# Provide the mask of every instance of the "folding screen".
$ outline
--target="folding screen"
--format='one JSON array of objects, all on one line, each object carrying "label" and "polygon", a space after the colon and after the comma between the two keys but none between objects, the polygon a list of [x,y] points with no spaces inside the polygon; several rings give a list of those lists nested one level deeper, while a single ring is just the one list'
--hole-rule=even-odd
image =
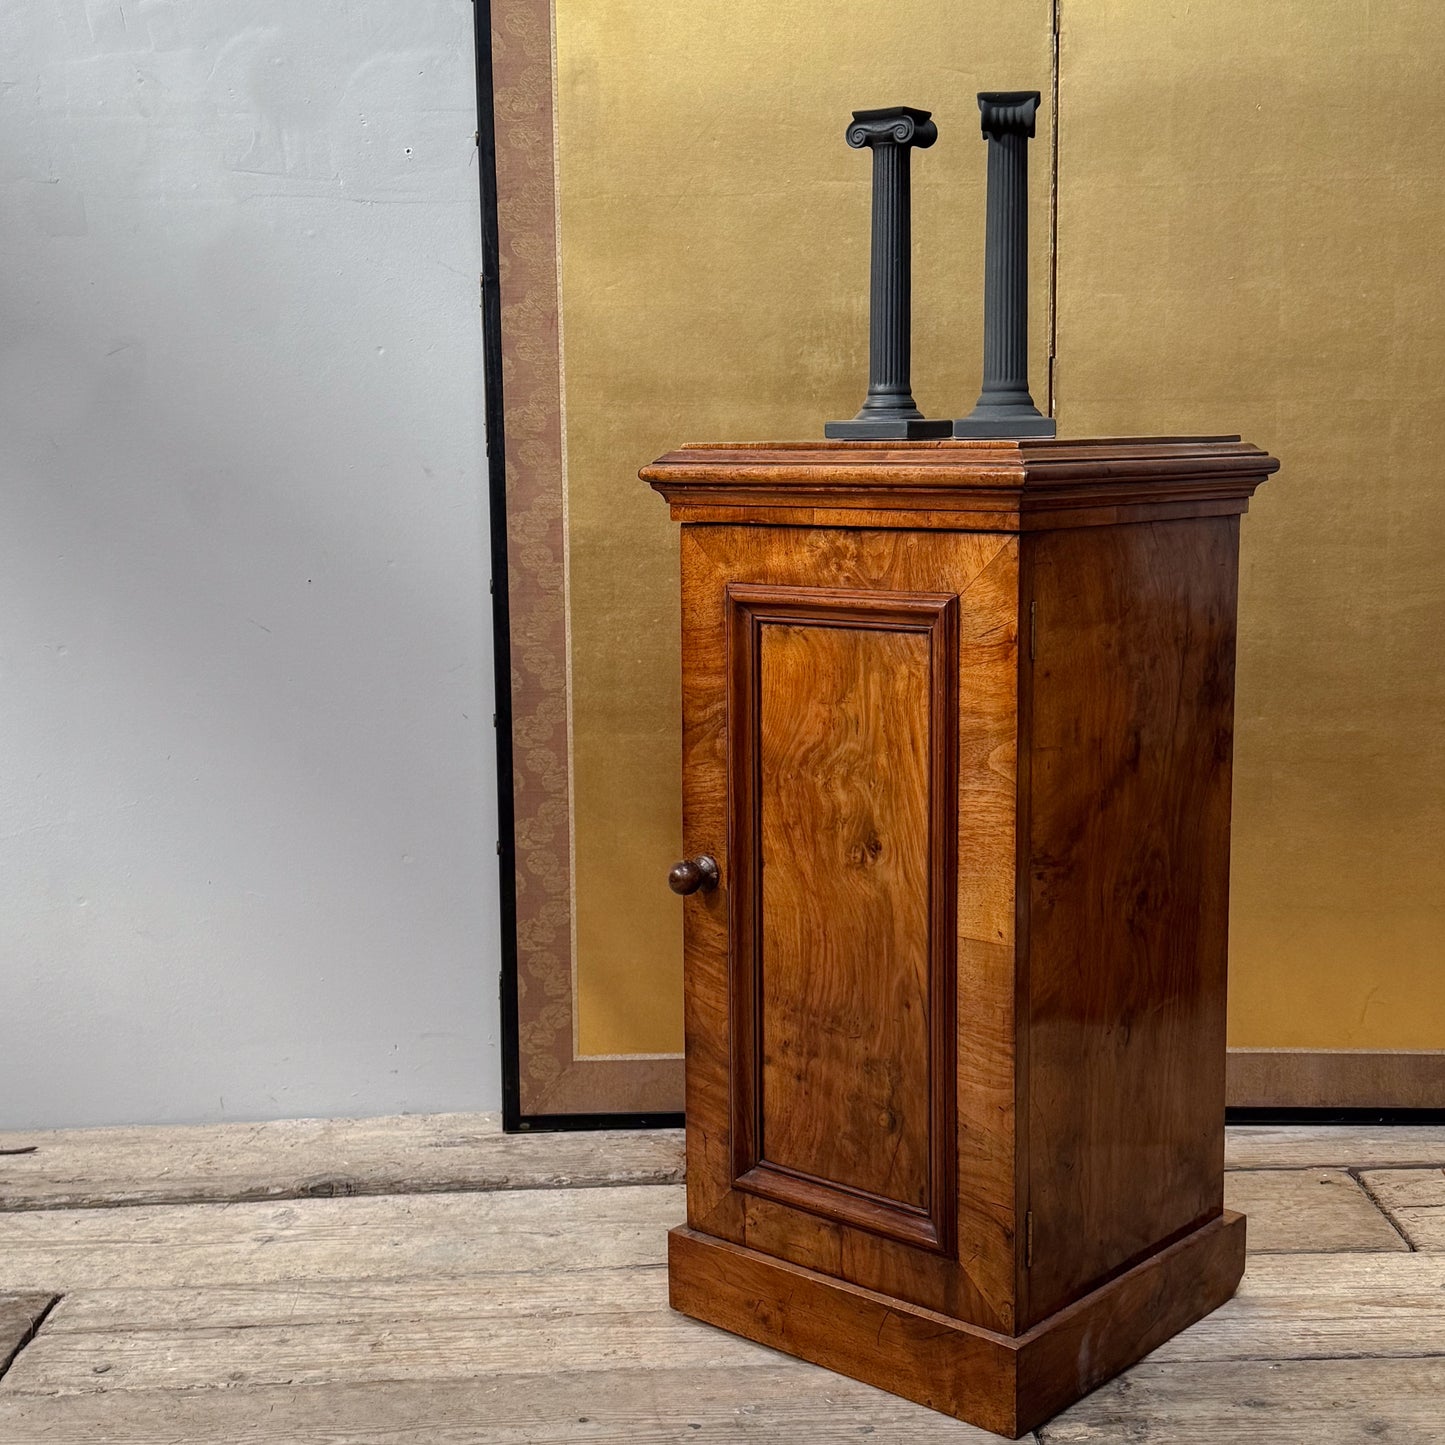
[{"label": "folding screen", "polygon": [[891,6],[762,0],[685,7],[646,0],[491,0],[484,141],[494,141],[498,260],[490,302],[498,537],[504,797],[514,811],[502,848],[517,911],[508,974],[508,1120],[533,1126],[672,1114],[681,1106],[680,907],[663,883],[680,841],[675,531],[636,467],[682,441],[818,436],[823,419],[856,411],[866,377],[868,160],[842,141],[851,109],[901,103],[933,110],[941,140],[914,160],[914,392],[928,415],[963,415],[978,391],[984,158],[974,92],[1035,87],[1046,95],[1034,166],[1033,390],[1067,435],[1238,430],[1285,462],[1245,531],[1240,617],[1231,970],[1234,1103],[1445,1105],[1445,984],[1438,944],[1445,887],[1445,674],[1436,640],[1445,630],[1445,494],[1435,481],[1430,422],[1443,400],[1442,230],[1445,38],[1429,0],[1146,7],[1109,0],[899,0]]},{"label": "folding screen", "polygon": [[[866,383],[869,162],[843,142],[852,109],[900,102],[934,110],[943,140],[915,161],[915,395],[933,415],[963,414],[978,394],[984,148],[973,94],[981,85],[1049,88],[1051,36],[1048,5],[902,0],[886,9],[741,0],[724,5],[659,5],[649,0],[491,0],[505,471],[517,926],[513,1118],[537,1126],[556,1117],[661,1113],[681,1109],[681,907],[664,883],[680,842],[676,531],[636,468],[681,440],[819,434],[823,418],[856,412]],[[1049,120],[1036,143],[1035,357],[1048,358]]]}]

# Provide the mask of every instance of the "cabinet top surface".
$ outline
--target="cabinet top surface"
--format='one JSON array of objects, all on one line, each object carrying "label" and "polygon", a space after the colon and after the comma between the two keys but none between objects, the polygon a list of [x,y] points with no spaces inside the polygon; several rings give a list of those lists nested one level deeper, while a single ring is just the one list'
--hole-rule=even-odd
[{"label": "cabinet top surface", "polygon": [[823,441],[692,444],[673,450],[638,473],[668,500],[676,520],[1011,529],[1138,520],[1141,515],[1208,515],[1244,511],[1255,488],[1279,467],[1278,460],[1236,436],[850,442]]}]

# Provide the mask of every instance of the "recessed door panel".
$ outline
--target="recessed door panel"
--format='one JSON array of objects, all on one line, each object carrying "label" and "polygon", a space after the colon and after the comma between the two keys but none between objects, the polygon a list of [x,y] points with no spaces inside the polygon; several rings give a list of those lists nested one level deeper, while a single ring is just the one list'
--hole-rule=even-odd
[{"label": "recessed door panel", "polygon": [[942,1248],[948,1230],[945,1156],[951,1147],[953,762],[955,750],[957,604],[953,598],[811,589],[730,587],[730,628],[733,857],[739,870],[734,889],[735,1175],[744,1190],[924,1246]]},{"label": "recessed door panel", "polygon": [[924,1210],[928,1191],[928,826],[929,646],[927,634],[775,624],[762,627],[760,669],[761,1018],[761,1159]]}]

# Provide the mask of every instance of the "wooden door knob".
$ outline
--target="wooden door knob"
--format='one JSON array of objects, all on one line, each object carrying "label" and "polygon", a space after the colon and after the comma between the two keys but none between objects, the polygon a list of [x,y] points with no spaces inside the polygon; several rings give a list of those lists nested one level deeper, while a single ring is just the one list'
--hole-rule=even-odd
[{"label": "wooden door knob", "polygon": [[676,863],[669,872],[668,885],[673,892],[680,895],[687,895],[701,890],[705,891],[716,887],[719,879],[719,867],[711,856],[704,854]]}]

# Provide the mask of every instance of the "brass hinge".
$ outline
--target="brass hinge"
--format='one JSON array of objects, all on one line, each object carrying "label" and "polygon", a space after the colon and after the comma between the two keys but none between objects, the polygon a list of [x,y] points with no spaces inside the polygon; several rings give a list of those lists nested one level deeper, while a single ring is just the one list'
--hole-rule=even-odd
[{"label": "brass hinge", "polygon": [[1035,660],[1036,654],[1037,629],[1036,624],[1036,601],[1031,601],[1029,612],[1029,656],[1031,661]]},{"label": "brass hinge", "polygon": [[1033,1263],[1034,1241],[1034,1218],[1031,1210],[1026,1212],[1025,1221],[1025,1268],[1031,1268]]}]

